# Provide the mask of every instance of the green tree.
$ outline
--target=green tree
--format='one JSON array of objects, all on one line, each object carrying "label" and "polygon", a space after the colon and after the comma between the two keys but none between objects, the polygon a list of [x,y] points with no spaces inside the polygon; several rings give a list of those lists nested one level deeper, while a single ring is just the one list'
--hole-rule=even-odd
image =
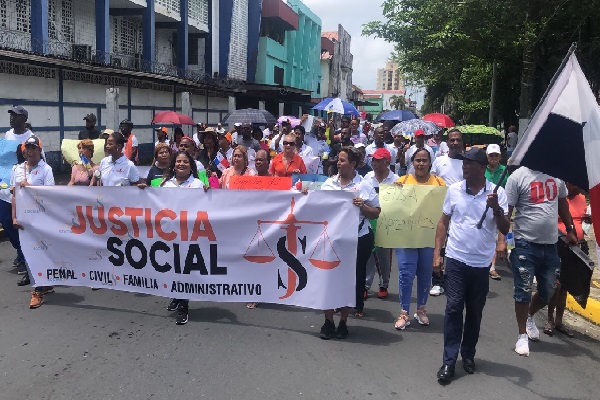
[{"label": "green tree", "polygon": [[394,95],[390,97],[390,105],[393,109],[400,110],[404,109],[406,105],[406,100],[404,96],[402,95],[396,96],[398,95]]},{"label": "green tree", "polygon": [[428,90],[423,112],[439,110],[443,104],[456,119],[476,123],[487,122],[492,74],[492,65],[496,62],[498,81],[495,114],[506,123],[515,123],[517,115],[528,116],[539,100],[565,53],[573,40],[579,43],[579,59],[596,93],[600,88],[600,26],[594,23],[600,16],[599,1],[550,0],[387,0],[383,4],[384,21],[373,21],[363,26],[363,34],[382,38],[395,44],[395,58],[406,73],[423,84]]}]

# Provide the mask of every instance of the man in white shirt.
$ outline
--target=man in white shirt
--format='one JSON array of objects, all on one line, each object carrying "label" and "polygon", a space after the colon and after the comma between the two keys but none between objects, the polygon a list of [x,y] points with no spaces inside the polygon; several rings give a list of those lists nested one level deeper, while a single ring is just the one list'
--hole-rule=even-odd
[{"label": "man in white shirt", "polygon": [[[11,202],[12,198],[9,188],[9,183],[8,178],[0,190],[0,222],[13,247],[17,252],[17,256],[12,265],[17,268],[17,273],[27,276],[27,270],[25,266],[25,259],[21,250],[18,231],[13,225]],[[11,129],[5,133],[5,140],[11,140],[23,143],[34,134],[25,127],[28,117],[28,112],[23,106],[15,106],[7,112],[10,114],[10,123]],[[19,163],[25,162],[20,146],[17,152],[17,158]]]},{"label": "man in white shirt", "polygon": [[[445,273],[446,277],[447,299],[444,322],[444,341],[443,364],[437,373],[438,380],[443,383],[449,383],[454,376],[456,362],[460,351],[463,362],[463,369],[469,374],[474,374],[476,367],[474,359],[478,340],[483,310],[489,289],[488,271],[490,263],[495,252],[496,230],[504,234],[508,233],[510,226],[507,197],[503,189],[499,188],[497,194],[492,193],[495,186],[485,179],[485,171],[487,164],[487,157],[484,150],[474,147],[462,155],[464,180],[451,185],[448,190],[443,205],[443,212],[437,226],[433,262],[434,272],[439,273],[444,263],[441,254],[441,250],[447,238]],[[486,210],[481,230],[475,226]],[[463,313],[466,308],[466,315],[463,323]]]},{"label": "man in white shirt", "polygon": [[425,144],[425,134],[424,130],[420,129],[415,131],[415,144],[410,147],[405,153],[404,160],[401,160],[401,167],[407,168],[407,174],[411,174],[414,173],[414,168],[411,161],[412,155],[419,149],[424,148],[430,152],[432,162],[435,161],[435,155],[431,147]]},{"label": "man in white shirt", "polygon": [[[367,262],[366,271],[365,291],[364,296],[366,298],[373,282],[376,268],[379,275],[379,285],[378,298],[383,299],[387,297],[390,278],[391,266],[391,249],[378,247],[376,251],[371,256]],[[373,171],[367,173],[363,179],[367,181],[374,187],[376,192],[379,193],[379,185],[384,184],[393,184],[400,178],[389,169],[392,158],[391,153],[384,147],[378,149],[371,155]],[[377,128],[381,130],[380,134],[382,139],[384,133],[382,128]]]},{"label": "man in white shirt", "polygon": [[[375,129],[373,134],[374,142],[366,146],[366,161],[368,165],[372,166],[372,157],[375,152],[379,149],[384,148],[389,152],[391,156],[391,160],[396,160],[397,151],[394,145],[388,144],[384,142],[384,137],[385,133],[383,127],[379,127]],[[394,170],[394,165],[390,163],[388,166],[392,172]]]},{"label": "man in white shirt", "polygon": [[444,155],[436,158],[432,164],[431,173],[444,179],[444,180],[449,187],[452,184],[463,180],[463,174],[462,169],[463,163],[459,156],[464,150],[464,144],[461,132],[457,129],[453,129],[449,131],[447,141],[449,150],[448,155]]},{"label": "man in white shirt", "polygon": [[[461,132],[457,129],[452,129],[448,134],[448,143],[449,151],[448,155],[437,157],[432,164],[431,174],[441,177],[445,181],[448,186],[463,180],[463,162],[460,157],[464,149],[464,145]],[[432,278],[432,285],[430,292],[430,296],[438,296],[444,293],[445,289],[444,277],[443,274],[434,274]]]}]

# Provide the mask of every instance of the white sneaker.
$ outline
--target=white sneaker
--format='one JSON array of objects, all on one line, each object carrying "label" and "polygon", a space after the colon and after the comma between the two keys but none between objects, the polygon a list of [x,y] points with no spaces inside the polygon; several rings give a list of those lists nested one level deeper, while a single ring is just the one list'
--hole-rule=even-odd
[{"label": "white sneaker", "polygon": [[533,341],[538,341],[539,339],[539,331],[537,327],[536,326],[533,316],[529,316],[526,322],[526,332],[529,339]]},{"label": "white sneaker", "polygon": [[528,335],[526,334],[518,334],[518,339],[515,346],[515,352],[520,355],[523,356],[529,356]]},{"label": "white sneaker", "polygon": [[438,285],[436,285],[431,288],[430,292],[429,292],[431,296],[438,296],[444,293],[444,288]]}]

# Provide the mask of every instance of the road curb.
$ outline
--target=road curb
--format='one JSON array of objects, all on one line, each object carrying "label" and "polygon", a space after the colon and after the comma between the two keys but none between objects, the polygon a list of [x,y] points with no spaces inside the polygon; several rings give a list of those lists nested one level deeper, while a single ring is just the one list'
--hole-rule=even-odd
[{"label": "road curb", "polygon": [[580,306],[570,294],[567,294],[567,300],[566,305],[567,309],[580,315],[590,321],[600,326],[600,301],[592,298],[588,298],[585,310]]}]

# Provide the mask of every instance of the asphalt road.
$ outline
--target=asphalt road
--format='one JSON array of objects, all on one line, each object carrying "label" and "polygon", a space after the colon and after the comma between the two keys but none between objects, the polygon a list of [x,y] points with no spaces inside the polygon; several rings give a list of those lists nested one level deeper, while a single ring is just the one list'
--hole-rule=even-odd
[{"label": "asphalt road", "polygon": [[[317,336],[323,320],[321,311],[262,304],[256,310],[247,310],[244,304],[191,302],[190,321],[186,326],[175,326],[173,315],[166,310],[168,299],[108,290],[93,291],[86,288],[57,287],[56,293],[46,295],[46,303],[36,311],[28,308],[30,289],[16,287],[17,275],[11,266],[14,252],[7,241],[0,243],[0,367],[0,400],[47,399],[335,399],[598,399],[598,368],[600,357],[599,343],[582,334],[570,340],[562,336],[548,337],[542,334],[541,342],[530,344],[531,357],[519,357],[513,350],[517,334],[511,294],[512,281],[507,270],[499,270],[505,279],[491,282],[476,359],[478,371],[469,376],[457,365],[457,377],[449,386],[439,386],[434,375],[441,364],[444,297],[431,298],[428,306],[431,324],[428,328],[414,324],[403,332],[394,331],[393,324],[399,310],[396,284],[387,300],[371,298],[366,302],[364,319],[349,321],[350,337],[346,340],[321,341]],[[397,283],[397,272],[392,272],[392,281]],[[544,320],[538,317],[538,327]]]}]

